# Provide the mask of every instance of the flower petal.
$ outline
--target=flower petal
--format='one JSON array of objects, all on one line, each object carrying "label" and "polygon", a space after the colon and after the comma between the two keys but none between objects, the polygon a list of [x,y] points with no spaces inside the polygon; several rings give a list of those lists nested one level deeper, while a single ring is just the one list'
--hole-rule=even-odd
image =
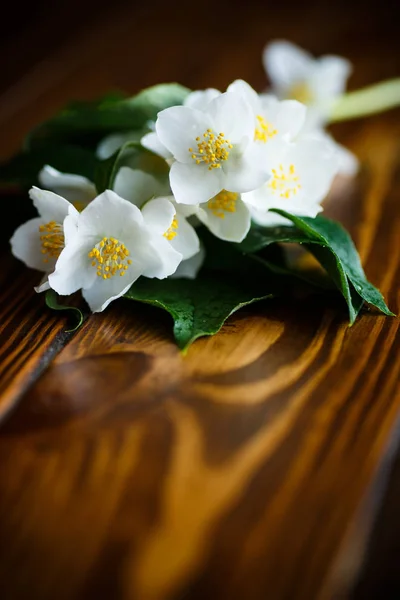
[{"label": "flower petal", "polygon": [[104,279],[97,277],[91,286],[82,290],[82,294],[89,306],[92,312],[101,312],[114,300],[125,294],[134,282],[139,278],[142,273],[141,267],[139,263],[130,265],[124,277],[116,275],[108,279]]},{"label": "flower petal", "polygon": [[83,176],[75,174],[61,172],[46,164],[39,173],[38,178],[41,185],[48,190],[52,190],[67,200],[72,203],[77,203],[85,205],[95,198],[97,193],[95,186],[90,180]]},{"label": "flower petal", "polygon": [[42,252],[42,245],[41,245],[39,228],[44,222],[43,218],[38,217],[28,221],[17,228],[10,240],[12,254],[17,258],[25,263],[29,267],[44,272],[49,272],[53,271],[56,262],[56,258],[49,258],[48,262],[44,262],[44,256]]},{"label": "flower petal", "polygon": [[132,169],[129,167],[124,166],[119,169],[113,186],[115,193],[122,198],[131,202],[140,208],[146,201],[153,197],[166,195],[170,192],[168,183],[163,183],[148,173],[137,169]]},{"label": "flower petal", "polygon": [[206,110],[209,102],[221,94],[220,91],[214,88],[206,88],[208,89],[195,91],[190,93],[185,99],[183,105],[191,108],[195,108],[201,110]]},{"label": "flower petal", "polygon": [[51,290],[50,285],[49,283],[47,273],[42,279],[39,285],[34,287],[34,289],[37,293],[41,293],[49,290],[50,288]]},{"label": "flower petal", "polygon": [[43,190],[34,186],[29,191],[29,195],[32,200],[34,205],[42,217],[45,223],[55,220],[58,223],[62,223],[64,219],[68,214],[71,208],[72,211],[76,210],[67,200],[59,195],[47,190]]},{"label": "flower petal", "polygon": [[295,83],[307,79],[314,65],[314,60],[312,55],[292,43],[282,40],[277,40],[268,44],[263,51],[263,61],[264,67],[274,88],[281,94],[285,95],[285,92]]},{"label": "flower petal", "polygon": [[118,133],[112,134],[105,137],[99,144],[96,149],[96,155],[99,159],[104,160],[110,157],[126,143],[133,141],[140,141],[141,133],[136,131],[129,131],[131,132]]},{"label": "flower petal", "polygon": [[189,148],[196,147],[196,137],[202,137],[206,130],[211,127],[210,118],[202,111],[184,106],[175,106],[166,109],[159,112],[156,124],[156,132],[160,141],[172,154],[179,161],[185,163],[192,163],[193,161]]},{"label": "flower petal", "polygon": [[321,57],[317,62],[315,70],[312,79],[314,88],[318,93],[319,98],[335,99],[345,91],[347,80],[352,70],[352,66],[350,62],[342,57],[329,55]]},{"label": "flower petal", "polygon": [[174,278],[180,278],[195,279],[200,269],[203,264],[205,257],[205,249],[201,244],[199,251],[195,255],[188,259],[182,261],[175,272],[169,277]]},{"label": "flower petal", "polygon": [[222,173],[222,169],[215,169],[209,170],[207,165],[185,164],[176,162],[172,164],[170,171],[170,183],[173,194],[177,203],[188,204],[195,205],[207,201],[218,193],[223,189],[224,174]]},{"label": "flower petal", "polygon": [[218,133],[222,132],[231,144],[246,143],[254,138],[254,114],[250,106],[241,96],[231,92],[226,92],[217,97],[208,104],[207,109],[207,114],[211,117],[213,124],[213,129]]},{"label": "flower petal", "polygon": [[63,250],[60,255],[56,264],[54,272],[49,275],[49,283],[51,288],[61,295],[69,295],[80,289],[91,286],[97,276],[96,270],[91,264],[91,260],[88,255],[90,251],[97,242],[97,239],[88,239],[83,242],[77,235]]},{"label": "flower petal", "polygon": [[265,163],[265,152],[262,144],[251,143],[243,154],[231,157],[224,163],[223,170],[225,176],[224,189],[234,192],[247,192],[258,188],[266,182],[270,176]]},{"label": "flower petal", "polygon": [[173,248],[182,255],[183,262],[195,255],[199,252],[200,244],[199,239],[195,230],[187,221],[184,217],[178,214],[177,217],[178,224],[177,233],[173,239],[169,241]]},{"label": "flower petal", "polygon": [[82,212],[79,219],[78,230],[81,236],[85,236],[108,237],[112,236],[122,241],[132,236],[132,229],[136,229],[143,224],[143,217],[141,212],[135,205],[120,197],[114,192],[110,190],[106,190],[91,202]]},{"label": "flower petal", "polygon": [[241,97],[249,104],[255,115],[260,114],[261,110],[261,105],[260,98],[257,92],[244,80],[238,79],[228,86],[227,92],[235,93]]},{"label": "flower petal", "polygon": [[161,142],[156,132],[150,132],[142,137],[140,141],[141,145],[151,151],[163,158],[167,159],[172,158],[172,154]]},{"label": "flower petal", "polygon": [[160,235],[164,235],[170,227],[177,211],[171,201],[167,198],[157,198],[149,201],[143,206],[142,211],[144,222],[149,231]]},{"label": "flower petal", "polygon": [[144,244],[139,252],[144,265],[143,275],[150,278],[164,279],[175,272],[182,259],[182,255],[173,248],[168,240],[162,236],[158,236],[157,238],[153,237],[145,248]]},{"label": "flower petal", "polygon": [[307,111],[307,107],[303,104],[295,100],[285,100],[278,103],[274,121],[274,126],[278,131],[280,135],[284,136],[288,139],[291,140],[297,136],[302,128],[305,122]]},{"label": "flower petal", "polygon": [[[235,212],[223,212],[223,218],[217,215],[216,212],[209,208],[208,204],[204,204],[199,208],[198,217],[208,228],[214,235],[220,239],[232,242],[241,242],[245,237],[249,231],[251,222],[249,209],[239,198],[236,202],[236,208]],[[220,210],[217,214],[221,214]]]}]

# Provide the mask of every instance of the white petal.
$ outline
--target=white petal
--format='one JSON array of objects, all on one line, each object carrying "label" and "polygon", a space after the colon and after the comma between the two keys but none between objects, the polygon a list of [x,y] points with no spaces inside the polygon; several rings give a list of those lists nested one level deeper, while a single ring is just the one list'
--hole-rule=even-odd
[{"label": "white petal", "polygon": [[223,211],[224,217],[218,216],[209,208],[208,204],[203,204],[200,208],[198,214],[199,219],[203,222],[214,235],[220,239],[232,242],[239,242],[243,240],[249,231],[250,225],[250,212],[246,205],[239,199],[236,202],[236,208],[235,212],[231,212]]},{"label": "white petal", "polygon": [[51,272],[54,268],[56,260],[49,257],[48,262],[44,262],[44,256],[42,252],[42,248],[40,238],[39,226],[45,222],[42,218],[38,217],[28,221],[17,228],[14,233],[10,241],[12,254],[17,258],[25,263],[28,267],[45,272]]},{"label": "white petal", "polygon": [[275,114],[275,118],[273,123],[279,134],[284,136],[291,140],[296,137],[302,128],[305,122],[307,110],[305,105],[295,100],[284,100],[279,103]]},{"label": "white petal", "polygon": [[69,243],[76,235],[78,231],[78,220],[79,214],[72,213],[67,216],[64,220],[63,225],[65,244]]},{"label": "white petal", "polygon": [[145,225],[151,231],[157,234],[164,235],[170,227],[176,212],[175,208],[171,201],[167,198],[156,198],[149,201],[142,207],[142,213]]},{"label": "white petal", "polygon": [[169,277],[173,278],[180,278],[195,279],[204,261],[205,257],[205,251],[203,246],[201,245],[199,251],[195,255],[188,259],[181,262],[174,274]]},{"label": "white petal", "polygon": [[182,259],[182,255],[173,248],[168,240],[164,236],[160,236],[157,238],[153,238],[149,243],[147,247],[142,247],[142,252],[141,257],[145,266],[143,271],[143,275],[150,278],[164,279],[175,272]]},{"label": "white petal", "polygon": [[125,243],[143,223],[142,213],[136,206],[120,197],[114,192],[110,190],[106,190],[91,202],[82,212],[79,219],[78,230],[80,235],[87,236],[108,237],[112,236]]},{"label": "white petal", "polygon": [[195,255],[199,252],[200,244],[199,239],[195,230],[187,221],[183,216],[177,215],[178,226],[177,230],[177,234],[173,239],[169,241],[173,248],[182,255],[183,262]]},{"label": "white petal", "polygon": [[29,191],[29,195],[32,200],[34,205],[42,217],[45,223],[55,220],[58,223],[62,223],[69,212],[71,206],[71,210],[75,210],[66,199],[50,191],[40,189],[34,186]]},{"label": "white petal", "polygon": [[97,276],[95,280],[91,286],[82,290],[82,294],[89,306],[92,312],[101,312],[114,300],[124,295],[135,281],[139,278],[142,273],[140,264],[135,265],[131,264],[123,277],[116,275],[108,279],[103,279]]},{"label": "white petal", "polygon": [[54,272],[49,275],[49,283],[52,289],[61,295],[69,295],[82,288],[91,286],[97,276],[96,272],[96,268],[91,265],[91,260],[88,255],[93,246],[98,241],[89,239],[84,242],[77,237],[72,242],[68,244],[61,253],[56,264]]},{"label": "white petal", "polygon": [[266,71],[271,81],[273,87],[277,89],[278,93],[285,95],[285,92],[289,90],[292,85],[297,82],[308,79],[309,75],[313,68],[315,61],[311,55],[292,43],[282,40],[270,42],[263,51],[263,63]]},{"label": "white petal", "polygon": [[248,83],[243,80],[236,80],[228,86],[227,91],[228,92],[234,93],[240,96],[249,104],[253,111],[255,115],[259,115],[261,112],[261,105],[260,98],[258,94]]},{"label": "white petal", "polygon": [[170,192],[168,183],[163,183],[148,173],[137,169],[132,169],[123,165],[118,172],[114,184],[114,191],[122,198],[131,202],[140,208],[144,203],[152,197],[166,195]]},{"label": "white petal", "polygon": [[229,157],[229,159],[224,163],[223,170],[225,176],[224,189],[234,192],[247,192],[258,188],[266,182],[269,178],[269,174],[265,162],[265,151],[262,144],[251,143],[242,155]]},{"label": "white petal", "polygon": [[172,157],[172,153],[162,144],[156,132],[150,132],[142,137],[140,141],[141,145],[151,151],[163,158],[168,159]]},{"label": "white petal", "polygon": [[170,175],[170,183],[173,194],[177,203],[197,205],[208,200],[220,192],[223,188],[224,175],[221,169],[216,169],[208,170],[207,165],[187,164],[183,164],[176,162],[171,166]]},{"label": "white petal", "polygon": [[328,56],[321,57],[317,62],[317,66],[313,74],[313,88],[317,91],[320,98],[335,98],[340,95],[345,91],[347,80],[352,70],[351,63],[346,59],[336,56]]},{"label": "white petal", "polygon": [[188,107],[195,108],[201,110],[206,110],[209,102],[221,94],[221,92],[214,88],[206,88],[208,89],[195,91],[190,93],[185,99],[183,104]]},{"label": "white petal", "polygon": [[166,109],[158,113],[158,118],[156,122],[156,132],[161,142],[172,154],[179,161],[185,163],[192,163],[193,161],[189,148],[196,148],[196,137],[202,137],[206,130],[211,127],[210,118],[202,111],[184,106],[175,106]]},{"label": "white petal", "polygon": [[142,134],[141,132],[133,131],[128,132],[112,134],[104,138],[99,144],[96,150],[96,155],[99,159],[104,160],[110,157],[126,143],[132,141],[139,141]]},{"label": "white petal", "polygon": [[358,158],[350,151],[345,147],[339,144],[336,144],[336,148],[338,153],[339,165],[339,173],[349,177],[355,176],[359,170],[360,165]]},{"label": "white petal", "polygon": [[96,189],[93,183],[85,177],[75,174],[61,172],[46,164],[39,173],[38,178],[41,185],[46,189],[55,191],[59,195],[72,203],[79,203],[85,205],[89,203],[96,195]]},{"label": "white petal", "polygon": [[243,143],[245,140],[249,141],[254,138],[254,114],[250,106],[241,96],[234,93],[226,92],[217,97],[208,104],[207,111],[211,118],[214,126],[213,128],[216,133],[222,132],[229,141],[233,144]]},{"label": "white petal", "polygon": [[51,290],[50,285],[48,279],[48,275],[46,274],[42,279],[39,285],[34,287],[34,289],[37,293],[41,293],[49,290],[50,288]]}]

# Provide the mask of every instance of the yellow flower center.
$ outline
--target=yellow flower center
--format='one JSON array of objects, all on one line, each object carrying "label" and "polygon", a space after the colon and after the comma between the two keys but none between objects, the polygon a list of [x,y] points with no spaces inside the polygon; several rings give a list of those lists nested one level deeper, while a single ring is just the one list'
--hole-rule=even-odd
[{"label": "yellow flower center", "polygon": [[210,129],[207,130],[202,137],[196,137],[197,149],[189,148],[188,150],[193,160],[198,164],[205,163],[208,167],[209,171],[216,168],[221,168],[221,162],[226,161],[229,156],[229,150],[234,146],[226,139],[223,132],[216,134]]},{"label": "yellow flower center", "polygon": [[174,239],[176,237],[179,224],[176,213],[175,215],[171,224],[171,225],[168,230],[164,233],[164,237],[168,240],[170,241]]},{"label": "yellow flower center", "polygon": [[293,85],[290,89],[288,94],[288,98],[296,100],[302,103],[307,105],[313,102],[314,97],[312,92],[309,86],[304,82],[298,82]]},{"label": "yellow flower center", "polygon": [[255,130],[254,139],[261,142],[266,143],[268,139],[273,137],[279,132],[275,129],[273,129],[272,125],[265,120],[261,115],[257,115],[258,124]]},{"label": "yellow flower center", "polygon": [[236,202],[238,198],[239,194],[222,190],[220,193],[208,201],[208,207],[212,212],[215,216],[222,219],[225,218],[225,213],[232,213],[236,212]]},{"label": "yellow flower center", "polygon": [[128,268],[133,262],[128,257],[130,253],[123,243],[114,238],[105,237],[97,244],[96,244],[88,254],[88,258],[92,259],[91,265],[97,269],[97,275],[104,279],[108,279],[117,274],[124,276]]},{"label": "yellow flower center", "polygon": [[281,164],[278,169],[272,169],[273,179],[267,184],[273,193],[278,193],[281,198],[289,199],[292,194],[296,195],[301,186],[293,164],[291,164],[287,170]]},{"label": "yellow flower center", "polygon": [[50,258],[58,258],[61,252],[64,247],[65,243],[62,225],[54,221],[51,221],[47,223],[39,226],[40,238],[42,249],[41,251],[44,256],[43,262],[47,263]]}]

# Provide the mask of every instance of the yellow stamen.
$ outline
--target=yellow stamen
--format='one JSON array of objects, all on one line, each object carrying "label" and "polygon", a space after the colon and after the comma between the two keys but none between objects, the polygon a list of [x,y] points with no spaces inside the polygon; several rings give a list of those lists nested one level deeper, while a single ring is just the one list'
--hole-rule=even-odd
[{"label": "yellow stamen", "polygon": [[51,221],[47,223],[39,226],[40,238],[42,249],[41,251],[44,256],[43,262],[47,263],[50,257],[57,259],[64,247],[65,243],[62,225],[54,221]]},{"label": "yellow stamen", "polygon": [[232,213],[236,212],[236,202],[238,198],[239,194],[222,190],[220,193],[208,201],[208,207],[216,217],[223,219],[226,212]]},{"label": "yellow stamen", "polygon": [[164,237],[168,240],[170,241],[174,239],[176,237],[179,224],[176,213],[175,215],[171,224],[171,225],[168,230],[164,233]]},{"label": "yellow stamen", "polygon": [[132,260],[127,258],[130,253],[123,243],[114,238],[105,237],[97,243],[88,254],[88,258],[92,259],[91,265],[97,269],[97,275],[103,279],[108,279],[117,274],[124,276],[128,268],[132,263]]},{"label": "yellow stamen", "polygon": [[229,151],[234,146],[225,137],[223,131],[217,134],[211,129],[207,129],[204,133],[202,137],[196,137],[197,147],[197,151],[191,147],[188,150],[196,164],[205,163],[208,167],[209,170],[221,168],[221,162],[226,161],[229,157]]},{"label": "yellow stamen", "polygon": [[299,182],[300,180],[296,172],[294,165],[292,163],[286,170],[281,163],[278,169],[272,169],[272,180],[268,182],[268,186],[272,191],[274,193],[278,193],[281,198],[290,199],[291,195],[296,195],[301,186]]},{"label": "yellow stamen", "polygon": [[255,130],[254,137],[255,140],[265,143],[271,138],[275,136],[279,132],[275,129],[273,129],[272,125],[265,120],[261,115],[257,115],[258,124]]}]

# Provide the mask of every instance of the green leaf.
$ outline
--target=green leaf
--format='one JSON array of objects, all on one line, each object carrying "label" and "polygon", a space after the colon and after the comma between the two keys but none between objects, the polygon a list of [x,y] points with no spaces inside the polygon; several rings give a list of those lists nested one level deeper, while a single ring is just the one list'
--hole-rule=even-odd
[{"label": "green leaf", "polygon": [[73,173],[84,176],[93,181],[97,160],[93,152],[78,146],[51,143],[53,144],[43,144],[31,152],[27,151],[22,152],[9,160],[0,165],[0,183],[13,183],[25,187],[30,187],[33,185],[39,185],[38,175],[43,166],[47,164],[63,172]]},{"label": "green leaf", "polygon": [[131,141],[124,144],[110,157],[102,161],[98,161],[94,179],[97,191],[100,193],[107,189],[113,189],[115,178],[121,166],[128,165],[133,169],[139,169],[150,173],[155,176],[161,175],[168,176],[169,168],[165,160],[144,147],[139,142]]},{"label": "green leaf", "polygon": [[28,137],[26,142],[29,147],[33,145],[37,139],[78,140],[83,143],[86,137],[93,135],[97,141],[109,133],[139,129],[143,128],[149,120],[155,120],[158,112],[171,106],[182,104],[190,90],[176,83],[157,85],[143,90],[133,97],[125,98],[106,97],[98,101],[90,102],[75,102],[62,110],[56,115],[33,130]]},{"label": "green leaf", "polygon": [[54,290],[51,289],[46,292],[45,299],[46,305],[50,308],[54,310],[66,310],[71,312],[74,316],[76,322],[75,326],[71,329],[66,330],[66,332],[73,332],[77,330],[82,324],[85,318],[83,312],[78,308],[74,306],[70,306],[62,304],[60,304],[58,296]]},{"label": "green leaf", "polygon": [[271,228],[254,227],[244,241],[235,246],[244,253],[254,253],[275,242],[286,242],[302,244],[311,252],[325,269],[346,300],[348,306],[350,324],[354,322],[360,309],[365,301],[376,307],[386,315],[394,316],[387,306],[380,291],[368,281],[361,265],[359,256],[352,240],[347,231],[338,223],[321,216],[315,218],[297,217],[281,210],[276,209],[272,211],[292,221],[295,227],[286,226]]},{"label": "green leaf", "polygon": [[186,350],[193,341],[202,336],[212,335],[218,332],[227,318],[242,307],[257,301],[273,297],[274,293],[273,287],[266,276],[262,281],[254,279],[233,276],[229,273],[206,270],[201,270],[196,279],[169,279],[159,280],[142,278],[138,280],[126,294],[127,298],[156,306],[165,310],[170,313],[174,321],[174,334],[176,342],[181,350]]}]

